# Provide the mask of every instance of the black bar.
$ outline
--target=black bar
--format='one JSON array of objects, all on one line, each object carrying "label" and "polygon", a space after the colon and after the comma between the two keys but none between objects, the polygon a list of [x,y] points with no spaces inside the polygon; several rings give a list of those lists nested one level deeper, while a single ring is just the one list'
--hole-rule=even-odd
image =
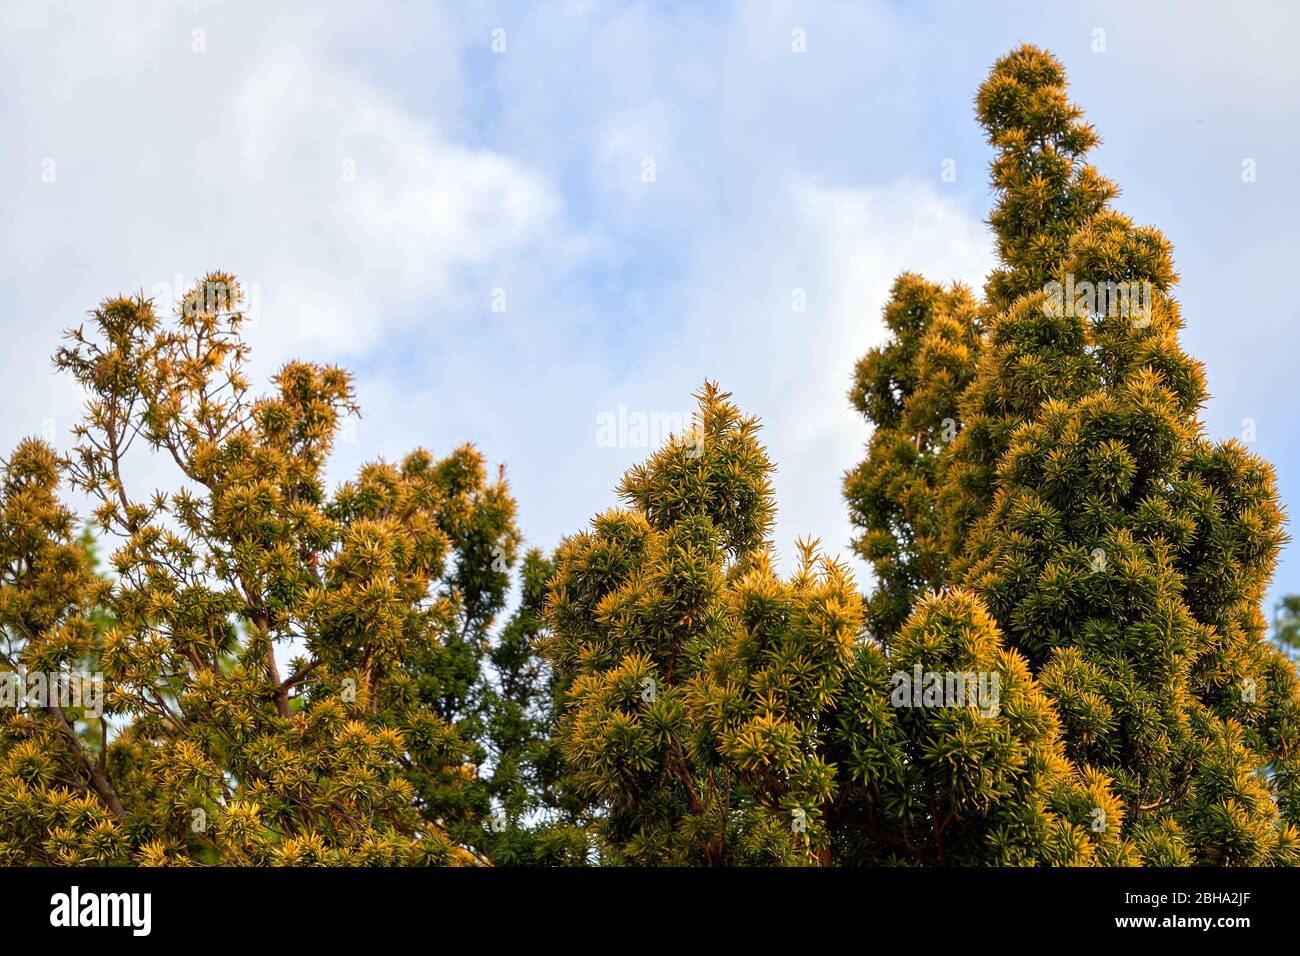
[{"label": "black bar", "polygon": [[[478,942],[546,946],[548,937],[583,939],[604,950],[639,940],[691,940],[690,952],[709,945],[732,947],[746,937],[770,944],[775,937],[808,932],[865,943],[886,941],[877,931],[893,928],[923,947],[1022,939],[1041,932],[1066,933],[1065,938],[1185,939],[1190,933],[1230,940],[1242,932],[1276,933],[1293,930],[1299,876],[1286,869],[947,870],[943,869],[721,870],[580,868],[549,870],[501,869],[122,869],[0,869],[0,904],[6,943],[31,935],[88,943],[112,939],[120,943],[225,941],[255,945],[281,938],[338,946],[347,940],[439,939],[429,952],[441,951],[457,935]],[[82,904],[92,894],[149,893],[149,936],[134,937],[132,927],[52,927],[56,893],[70,896],[75,885]],[[1149,925],[1119,924],[1132,919],[1151,920]]]}]

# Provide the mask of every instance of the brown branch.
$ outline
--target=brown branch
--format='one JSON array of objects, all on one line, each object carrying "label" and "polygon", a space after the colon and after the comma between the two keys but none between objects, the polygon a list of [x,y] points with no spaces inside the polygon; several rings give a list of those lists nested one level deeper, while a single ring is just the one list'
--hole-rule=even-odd
[{"label": "brown branch", "polygon": [[321,662],[318,660],[313,660],[303,668],[284,680],[278,687],[278,691],[282,692],[286,692],[293,687],[302,681],[320,666]]},{"label": "brown branch", "polygon": [[671,763],[673,771],[685,789],[693,814],[702,815],[706,812],[697,794],[685,765],[685,758],[679,741],[674,736],[673,743],[674,759]]},{"label": "brown branch", "polygon": [[89,774],[92,787],[119,824],[124,823],[126,816],[123,806],[100,762],[90,756],[60,707],[52,704],[48,709],[59,721],[61,730],[74,752]]},{"label": "brown branch", "polygon": [[287,718],[291,716],[288,701],[288,689],[281,679],[274,652],[274,643],[271,635],[269,614],[251,600],[250,590],[242,580],[245,599],[251,607],[251,618],[260,635],[264,635],[267,642],[266,661],[270,681],[274,687],[273,698],[277,711],[281,717]]}]

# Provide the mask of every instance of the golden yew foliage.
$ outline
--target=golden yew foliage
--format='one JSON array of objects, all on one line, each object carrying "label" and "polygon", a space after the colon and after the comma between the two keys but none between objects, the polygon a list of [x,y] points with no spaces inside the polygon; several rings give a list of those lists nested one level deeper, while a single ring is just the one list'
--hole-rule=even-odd
[{"label": "golden yew foliage", "polygon": [[[889,646],[865,645],[836,714],[832,752],[843,780],[836,810],[835,858],[841,863],[894,863],[914,865],[1126,865],[1136,862],[1135,845],[1119,836],[1126,812],[1106,775],[1068,760],[1060,722],[1050,698],[1022,655],[1004,645],[1003,635],[979,598],[963,588],[924,597]],[[898,706],[896,674],[913,674],[918,666],[923,673],[998,676],[991,706]]]},{"label": "golden yew foliage", "polygon": [[[9,673],[49,673],[75,668],[93,653],[96,637],[92,610],[107,596],[108,584],[94,575],[87,552],[75,538],[76,516],[56,498],[60,466],[54,451],[39,441],[23,441],[0,470],[0,628],[5,639],[0,658]],[[0,708],[0,863],[110,864],[123,860],[129,850],[120,825],[122,808],[106,778],[102,756],[84,736],[85,726],[76,710],[53,706],[34,712],[8,707]]]},{"label": "golden yew foliage", "polygon": [[[711,383],[700,394],[695,441],[673,441],[624,477],[621,492],[629,507],[609,510],[559,548],[547,614],[552,629],[545,646],[558,675],[559,740],[573,768],[570,783],[600,809],[596,830],[605,859],[633,864],[1111,863],[1129,860],[1133,850],[1111,830],[1088,827],[1097,806],[1123,819],[1103,776],[1075,770],[1063,754],[1056,716],[1019,655],[1003,648],[997,627],[974,598],[963,592],[936,598],[913,616],[889,652],[865,634],[861,599],[847,568],[801,543],[797,570],[788,579],[776,574],[768,534],[774,509],[768,477],[772,467],[756,437],[758,426]],[[893,675],[916,664],[928,670],[999,672],[1004,683],[1001,710],[982,716],[973,707],[903,710],[891,705]]]},{"label": "golden yew foliage", "polygon": [[[0,614],[10,666],[102,672],[107,688],[105,718],[34,706],[0,716],[0,855],[4,862],[136,862],[146,864],[450,864],[478,859],[456,836],[488,800],[458,725],[483,651],[481,629],[499,605],[518,540],[505,481],[487,482],[481,456],[468,445],[441,462],[418,450],[399,464],[373,463],[330,495],[322,473],[343,417],[357,411],[349,375],[339,368],[294,362],[279,370],[270,396],[250,398],[238,285],[228,274],[210,274],[180,304],[175,323],[164,323],[141,297],[107,300],[56,355],[56,365],[79,381],[89,398],[72,453],[62,464],[41,442],[26,441],[5,465],[0,540]],[[90,498],[100,531],[115,538],[111,583],[97,577],[74,535],[74,516],[55,498],[61,464],[73,487]],[[178,490],[135,496],[126,477],[127,454],[138,442],[168,457],[181,474]],[[274,649],[292,639],[306,651],[282,674]]]},{"label": "golden yew foliage", "polygon": [[[825,730],[818,719],[837,694],[854,649],[862,614],[848,571],[804,545],[800,569],[789,581],[775,575],[766,539],[772,515],[767,456],[754,437],[758,426],[713,385],[705,383],[694,440],[680,436],[625,476],[620,492],[632,507],[608,511],[558,549],[547,615],[552,631],[545,646],[561,681],[559,739],[572,768],[571,784],[603,810],[596,827],[604,859],[625,863],[794,863],[812,861],[824,840],[815,811],[833,794],[833,771],[819,755]],[[808,832],[791,830],[791,814],[807,807]]]},{"label": "golden yew foliage", "polygon": [[[977,113],[997,154],[991,171],[998,202],[991,217],[1002,262],[987,284],[984,331],[960,376],[967,381],[955,403],[958,432],[930,458],[901,456],[889,441],[900,418],[929,411],[921,388],[904,388],[897,409],[868,402],[862,409],[878,428],[867,457],[845,486],[888,596],[912,597],[925,585],[968,590],[992,616],[1008,645],[1025,658],[1061,723],[1064,753],[1076,766],[1105,774],[1124,809],[1120,832],[1145,863],[1294,864],[1299,860],[1300,789],[1295,742],[1300,731],[1300,683],[1291,664],[1268,642],[1260,605],[1284,535],[1272,468],[1236,441],[1212,442],[1198,416],[1207,394],[1203,367],[1178,344],[1182,324],[1170,243],[1156,228],[1140,227],[1108,206],[1118,191],[1084,159],[1098,137],[1066,95],[1064,70],[1049,53],[1025,45],[998,60],[977,97]],[[869,371],[893,362],[890,380],[906,384],[919,378],[914,329],[903,326],[859,367]],[[927,583],[897,559],[919,554],[943,572]],[[905,275],[889,308],[902,309],[918,279]],[[944,313],[931,307],[926,321],[937,325]]]}]

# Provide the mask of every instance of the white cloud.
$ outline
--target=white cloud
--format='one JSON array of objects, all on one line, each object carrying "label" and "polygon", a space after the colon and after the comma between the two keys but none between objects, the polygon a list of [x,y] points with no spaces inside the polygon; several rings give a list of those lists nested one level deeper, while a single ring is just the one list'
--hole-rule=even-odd
[{"label": "white cloud", "polygon": [[559,214],[561,202],[545,179],[521,163],[490,150],[470,148],[439,136],[429,123],[409,115],[374,89],[301,51],[270,50],[261,58],[232,100],[227,127],[241,146],[238,174],[261,221],[256,242],[276,268],[263,282],[269,292],[263,306],[286,347],[324,340],[333,351],[355,354],[383,346],[386,336],[416,322],[445,321],[451,334],[458,315],[486,312],[503,266],[524,255],[547,260],[568,242]]},{"label": "white cloud", "polygon": [[[662,102],[652,102],[642,106],[620,112],[609,118],[599,132],[591,160],[590,173],[612,219],[625,218],[644,211],[640,207],[654,200],[660,172],[659,165],[677,152],[677,131],[670,112]],[[664,169],[665,175],[681,175],[681,169]]]}]

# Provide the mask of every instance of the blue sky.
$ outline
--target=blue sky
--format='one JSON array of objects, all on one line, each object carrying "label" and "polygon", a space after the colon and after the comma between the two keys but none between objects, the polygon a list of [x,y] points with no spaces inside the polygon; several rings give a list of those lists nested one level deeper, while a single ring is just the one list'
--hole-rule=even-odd
[{"label": "blue sky", "polygon": [[[1212,436],[1234,436],[1253,418],[1256,452],[1276,465],[1283,502],[1300,500],[1294,300],[1289,293],[1300,208],[1300,60],[1292,55],[1300,8],[1279,2],[1234,9],[1207,3],[548,3],[185,3],[88,5],[4,0],[0,8],[0,366],[6,385],[0,449],[42,432],[66,449],[80,396],[49,367],[59,334],[107,295],[142,290],[168,304],[182,284],[213,268],[235,272],[255,290],[254,372],[264,380],[289,356],[352,367],[365,416],[339,448],[331,473],[340,480],[362,461],[422,445],[441,453],[468,439],[507,468],[528,541],[548,549],[612,502],[620,473],[650,450],[597,443],[601,413],[683,414],[704,378],[716,379],[765,423],[764,439],[777,466],[777,549],[788,565],[795,538],[809,534],[849,557],[840,475],[861,457],[868,430],[846,401],[854,361],[882,337],[880,311],[893,276],[905,268],[980,288],[992,262],[986,168],[991,155],[971,112],[975,91],[995,58],[1025,40],[1051,49],[1067,66],[1074,96],[1105,139],[1092,160],[1122,187],[1119,209],[1164,231],[1174,244],[1187,350],[1206,364],[1212,398],[1203,417]],[[1300,590],[1300,561],[1295,544],[1284,552],[1271,597]],[[167,483],[162,463],[137,460],[141,480]],[[793,289],[805,290],[807,312],[791,311]],[[1254,160],[1256,181],[1242,182],[1244,159]],[[955,160],[955,182],[940,177],[946,159]]]}]

